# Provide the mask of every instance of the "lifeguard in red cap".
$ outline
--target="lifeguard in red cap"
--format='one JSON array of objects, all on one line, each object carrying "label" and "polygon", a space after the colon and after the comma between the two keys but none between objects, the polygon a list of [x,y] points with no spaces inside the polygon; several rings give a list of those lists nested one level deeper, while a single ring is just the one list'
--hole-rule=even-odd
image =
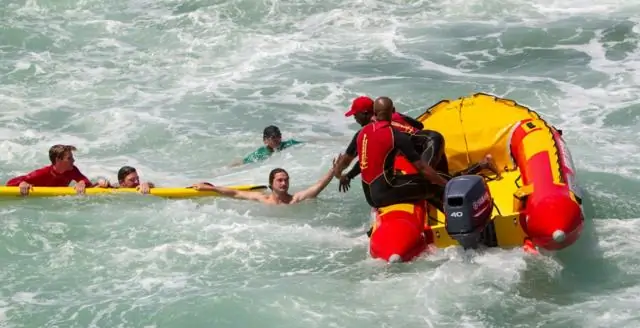
[{"label": "lifeguard in red cap", "polygon": [[[374,109],[376,120],[364,126],[357,135],[356,142],[356,152],[359,158],[359,166],[361,170],[362,185],[366,200],[370,206],[377,208],[404,202],[415,202],[432,198],[437,207],[442,207],[442,196],[447,180],[438,174],[436,170],[423,161],[416,151],[409,135],[392,126],[393,102],[387,97],[378,97],[374,103]],[[400,151],[416,168],[421,174],[405,175],[395,175],[393,168],[396,156]]]},{"label": "lifeguard in red cap", "polygon": [[[448,164],[444,155],[444,139],[440,133],[429,130],[423,130],[423,124],[415,119],[406,115],[397,112],[392,102],[391,104],[391,126],[395,129],[409,135],[412,143],[416,152],[421,155],[423,162],[428,165],[443,173],[448,174]],[[340,180],[339,190],[346,191],[350,188],[350,181],[360,173],[360,166],[357,162],[353,167],[345,176],[341,174],[350,164],[357,155],[356,143],[360,129],[355,134],[338,164],[338,166],[335,171],[335,177]],[[375,120],[374,113],[374,100],[365,96],[360,96],[353,101],[350,110],[344,114],[346,117],[353,116],[357,123],[362,127]]]}]

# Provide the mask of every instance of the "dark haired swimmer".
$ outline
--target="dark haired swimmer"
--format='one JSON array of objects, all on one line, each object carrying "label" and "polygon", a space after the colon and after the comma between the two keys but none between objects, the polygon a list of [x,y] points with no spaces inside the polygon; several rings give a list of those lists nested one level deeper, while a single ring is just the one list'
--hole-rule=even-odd
[{"label": "dark haired swimmer", "polygon": [[150,189],[156,186],[151,182],[140,182],[140,179],[136,169],[130,166],[124,166],[119,169],[117,176],[119,185],[112,186],[107,180],[101,179],[100,178],[99,183],[107,184],[109,188],[134,188],[139,189],[140,193],[147,194],[149,193]]},{"label": "dark haired swimmer", "polygon": [[141,193],[148,193],[151,188],[155,187],[152,182],[140,182],[140,178],[135,168],[128,166],[123,166],[118,172],[117,176],[120,188],[138,188]]},{"label": "dark haired swimmer", "polygon": [[317,197],[328,185],[333,177],[336,164],[336,159],[334,159],[332,167],[328,172],[313,185],[306,189],[298,192],[293,195],[289,194],[289,176],[285,169],[279,168],[273,169],[269,175],[269,187],[271,191],[270,195],[259,192],[251,191],[241,191],[217,186],[204,182],[192,185],[193,188],[200,191],[214,191],[226,196],[238,199],[251,200],[273,205],[282,204],[294,204],[309,199]]},{"label": "dark haired swimmer", "polygon": [[311,142],[331,140],[341,139],[343,136],[323,137],[309,137],[304,141],[293,139],[283,139],[281,131],[277,126],[269,125],[263,129],[263,140],[264,146],[262,146],[239,161],[233,163],[229,166],[233,167],[245,164],[261,162],[267,159],[274,154],[290,147]]},{"label": "dark haired swimmer", "polygon": [[304,142],[293,139],[282,140],[282,134],[278,126],[270,125],[263,130],[263,141],[264,145],[248,155],[241,161],[236,162],[230,165],[235,166],[263,161],[267,159],[276,152],[281,151],[292,146],[304,143]]}]

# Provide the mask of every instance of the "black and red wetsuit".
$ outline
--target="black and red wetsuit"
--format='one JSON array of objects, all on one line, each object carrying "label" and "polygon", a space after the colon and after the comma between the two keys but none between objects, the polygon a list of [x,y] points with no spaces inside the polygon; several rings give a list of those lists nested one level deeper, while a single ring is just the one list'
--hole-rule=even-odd
[{"label": "black and red wetsuit", "polygon": [[[409,135],[415,151],[420,154],[424,163],[429,165],[437,171],[448,174],[448,162],[444,153],[445,143],[443,136],[438,132],[430,130],[423,130],[424,127],[422,123],[411,117],[395,112],[392,115],[391,126],[396,130]],[[355,133],[344,154],[354,157],[357,155],[356,142],[358,136],[361,130]],[[355,178],[360,172],[360,167],[358,163],[345,175],[350,179]]]},{"label": "black and red wetsuit", "polygon": [[423,129],[424,127],[422,123],[411,117],[397,112],[392,112],[392,118],[391,125],[402,132],[413,134]]},{"label": "black and red wetsuit", "polygon": [[392,127],[391,123],[387,121],[378,121],[369,124],[362,128],[358,135],[356,152],[358,153],[363,189],[366,199],[370,206],[377,208],[405,202],[415,202],[427,199],[438,207],[442,207],[442,199],[445,188],[431,183],[422,174],[400,175],[395,175],[394,168],[395,158],[399,151],[412,163],[420,160],[420,156],[416,151],[409,135],[401,132]]},{"label": "black and red wetsuit", "polygon": [[92,186],[91,181],[80,172],[78,168],[75,165],[72,170],[63,173],[59,173],[54,170],[53,165],[49,165],[33,171],[27,174],[10,179],[6,184],[6,186],[18,186],[23,181],[28,183],[33,186],[44,187],[68,187],[71,181],[77,181],[75,182],[84,181],[86,186],[88,187]]}]

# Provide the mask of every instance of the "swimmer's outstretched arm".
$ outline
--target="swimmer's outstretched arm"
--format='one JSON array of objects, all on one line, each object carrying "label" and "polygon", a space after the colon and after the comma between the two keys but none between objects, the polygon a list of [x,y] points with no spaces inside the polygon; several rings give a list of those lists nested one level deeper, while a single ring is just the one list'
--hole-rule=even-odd
[{"label": "swimmer's outstretched arm", "polygon": [[264,201],[266,196],[260,192],[250,191],[245,191],[232,189],[224,187],[216,186],[206,182],[195,184],[190,187],[199,191],[214,191],[219,193],[225,196],[240,199],[258,201]]},{"label": "swimmer's outstretched arm", "polygon": [[233,162],[228,166],[232,167],[236,167],[240,166],[244,164],[243,161],[244,160],[238,160]]},{"label": "swimmer's outstretched arm", "polygon": [[337,159],[335,164],[334,165],[334,176],[336,179],[340,179],[342,175],[342,173],[351,163],[355,158],[355,156],[353,156],[346,154],[340,154]]},{"label": "swimmer's outstretched arm", "polygon": [[326,174],[313,185],[305,190],[298,192],[293,195],[293,199],[297,202],[307,199],[316,198],[328,185],[331,181],[334,175],[334,171],[338,160],[334,158],[332,167]]}]

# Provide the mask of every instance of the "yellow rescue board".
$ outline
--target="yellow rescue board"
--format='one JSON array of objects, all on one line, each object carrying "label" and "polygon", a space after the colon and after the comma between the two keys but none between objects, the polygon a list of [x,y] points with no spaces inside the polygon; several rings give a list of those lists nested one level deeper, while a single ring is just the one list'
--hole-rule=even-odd
[{"label": "yellow rescue board", "polygon": [[[162,187],[150,189],[150,195],[167,198],[179,198],[216,197],[223,197],[219,193],[211,191],[199,191],[186,187],[172,187],[168,188]],[[72,187],[33,187],[27,197],[46,197],[67,196],[76,195],[76,190]],[[85,190],[87,195],[122,193],[140,193],[136,188],[88,188]],[[20,197],[19,187],[14,187],[0,186],[0,197]],[[268,186],[260,185],[237,185],[226,187],[232,189],[246,191],[260,191],[266,189]]]}]

